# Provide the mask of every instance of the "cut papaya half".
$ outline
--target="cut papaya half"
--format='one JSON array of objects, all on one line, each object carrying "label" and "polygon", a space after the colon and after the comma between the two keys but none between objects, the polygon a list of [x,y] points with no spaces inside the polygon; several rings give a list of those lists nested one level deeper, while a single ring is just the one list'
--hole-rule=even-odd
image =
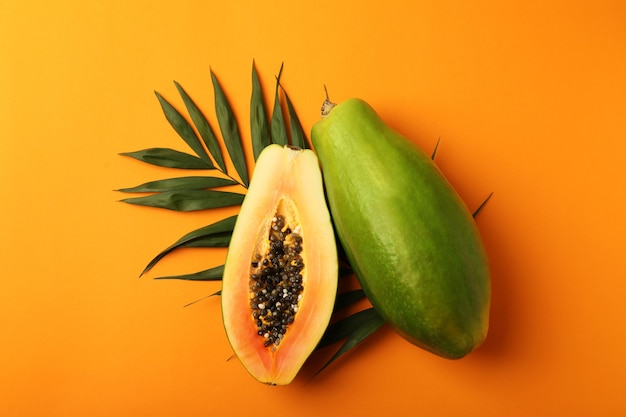
[{"label": "cut papaya half", "polygon": [[236,355],[250,374],[260,382],[275,385],[285,385],[292,381],[318,343],[329,323],[336,294],[338,269],[335,239],[330,216],[324,196],[321,174],[317,157],[312,151],[289,146],[270,145],[259,155],[250,186],[239,213],[228,251],[222,283],[222,314],[227,337]]}]

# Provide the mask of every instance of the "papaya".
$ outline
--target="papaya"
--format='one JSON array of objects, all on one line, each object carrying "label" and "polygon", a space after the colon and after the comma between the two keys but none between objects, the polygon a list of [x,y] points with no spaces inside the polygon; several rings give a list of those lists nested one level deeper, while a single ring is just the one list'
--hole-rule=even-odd
[{"label": "papaya", "polygon": [[339,239],[365,293],[374,307],[392,328],[410,342],[439,356],[451,359],[461,358],[485,341],[488,329],[491,287],[488,260],[473,217],[457,193],[430,157],[412,142],[387,126],[372,107],[363,100],[354,98],[335,105],[327,101],[322,109],[323,118],[314,124],[311,135],[313,146],[320,161],[330,209]]},{"label": "papaya", "polygon": [[324,194],[319,162],[313,151],[273,144],[265,148],[258,157],[249,188],[238,215],[227,254],[222,281],[222,317],[227,337],[234,352],[248,372],[259,381],[271,385],[284,385],[291,382],[315,348],[329,323],[337,290],[338,266],[335,236]]}]

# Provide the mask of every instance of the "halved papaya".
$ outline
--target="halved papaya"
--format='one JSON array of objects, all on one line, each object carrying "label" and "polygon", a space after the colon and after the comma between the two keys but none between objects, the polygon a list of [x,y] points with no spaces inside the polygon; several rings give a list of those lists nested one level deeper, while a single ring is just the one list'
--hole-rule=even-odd
[{"label": "halved papaya", "polygon": [[284,385],[292,381],[321,338],[330,320],[336,294],[338,269],[335,239],[329,212],[324,196],[321,174],[317,157],[312,151],[289,146],[270,145],[259,155],[251,183],[237,219],[229,247],[222,282],[222,314],[227,337],[236,355],[251,375],[261,382],[273,385]]}]

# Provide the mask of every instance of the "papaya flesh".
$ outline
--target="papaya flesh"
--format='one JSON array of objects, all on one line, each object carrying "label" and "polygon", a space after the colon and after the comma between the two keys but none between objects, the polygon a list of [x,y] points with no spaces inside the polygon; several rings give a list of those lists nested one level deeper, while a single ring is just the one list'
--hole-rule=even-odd
[{"label": "papaya flesh", "polygon": [[285,385],[292,381],[321,338],[330,320],[336,295],[338,270],[335,237],[324,195],[318,159],[312,151],[288,146],[270,145],[259,155],[250,185],[237,219],[227,254],[221,292],[223,321],[228,339],[237,357],[252,376],[261,382],[273,385]]},{"label": "papaya flesh", "polygon": [[375,308],[394,330],[412,343],[442,357],[454,359],[463,357],[482,343],[487,336],[490,302],[490,276],[487,258],[474,219],[461,199],[431,159],[413,143],[388,127],[369,104],[359,99],[349,99],[333,107],[327,116],[312,126],[312,141],[321,163],[330,208],[337,233],[360,283]]}]

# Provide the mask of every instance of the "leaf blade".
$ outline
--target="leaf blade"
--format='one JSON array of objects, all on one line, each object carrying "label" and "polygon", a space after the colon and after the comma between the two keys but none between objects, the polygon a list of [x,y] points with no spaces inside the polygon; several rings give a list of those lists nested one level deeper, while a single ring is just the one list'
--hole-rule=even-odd
[{"label": "leaf blade", "polygon": [[288,145],[288,137],[281,105],[279,94],[280,80],[284,64],[282,63],[278,75],[276,78],[276,82],[274,104],[271,121],[271,137],[272,143],[283,145]]},{"label": "leaf blade", "polygon": [[119,201],[125,203],[184,212],[226,207],[239,205],[243,202],[244,194],[223,191],[209,190],[190,190],[182,189],[180,190],[166,191],[146,196],[126,198]]},{"label": "leaf blade", "polygon": [[219,290],[207,296],[203,297],[202,298],[186,304],[182,307],[187,307],[195,304],[199,302],[215,296],[221,296],[221,290]]},{"label": "leaf blade", "polygon": [[291,137],[291,145],[299,147],[303,149],[310,149],[307,139],[300,121],[298,117],[294,107],[285,89],[283,88],[289,116],[289,121]]},{"label": "leaf blade", "polygon": [[[235,215],[206,226],[200,228],[186,234],[162,251],[149,262],[142,272],[140,276],[144,274],[154,267],[158,262],[170,253],[180,248],[187,247],[198,247],[193,245],[198,243],[200,241],[230,233],[233,231],[236,222],[237,216]],[[228,246],[228,242],[226,242],[226,246]]]},{"label": "leaf blade", "polygon": [[343,292],[338,294],[336,298],[334,307],[333,312],[339,311],[347,307],[360,300],[365,298],[365,293],[361,288],[356,290],[349,291]]},{"label": "leaf blade", "polygon": [[147,182],[134,187],[118,189],[117,191],[130,193],[149,192],[161,192],[174,190],[191,189],[208,189],[225,186],[229,186],[238,184],[237,182],[230,179],[218,177],[194,176],[187,176],[185,177],[181,177]]},{"label": "leaf blade", "polygon": [[271,136],[267,112],[264,101],[262,89],[256,68],[253,61],[252,70],[252,92],[250,106],[250,115],[251,137],[254,160],[256,161],[261,151],[271,143]]},{"label": "leaf blade", "polygon": [[202,237],[187,243],[183,247],[196,248],[209,248],[228,247],[232,236],[232,232],[223,232],[210,236]]},{"label": "leaf blade", "polygon": [[343,339],[345,336],[346,340],[342,345],[328,361],[317,371],[316,375],[321,372],[337,359],[355,347],[380,328],[384,323],[382,317],[372,308],[368,308],[352,315],[330,326],[317,348],[324,347]]},{"label": "leaf blade", "polygon": [[216,281],[222,279],[224,268],[224,264],[216,267],[210,268],[206,270],[188,274],[165,276],[153,278],[158,280],[173,279],[195,281]]},{"label": "leaf blade", "polygon": [[207,119],[202,112],[180,84],[174,81],[174,83],[196,128],[209,152],[222,172],[226,172],[226,167],[220,147],[216,137]]},{"label": "leaf blade", "polygon": [[235,168],[243,184],[247,187],[249,184],[249,177],[245,157],[237,124],[235,117],[222,88],[212,70],[211,76],[214,89],[215,101],[215,109],[221,133],[228,152]]},{"label": "leaf blade", "polygon": [[360,326],[364,325],[373,320],[377,320],[380,315],[371,307],[370,307],[350,315],[329,325],[324,335],[315,349],[320,349],[335,343],[349,336],[360,328]]},{"label": "leaf blade", "polygon": [[141,277],[143,275],[151,269],[167,255],[176,250],[184,248],[227,248],[230,242],[232,236],[232,232],[221,232],[210,235],[201,237],[184,242],[174,244],[162,251],[149,262],[140,275]]},{"label": "leaf blade", "polygon": [[120,155],[130,157],[152,165],[166,167],[170,168],[185,169],[210,170],[214,169],[213,165],[195,156],[169,148],[149,148],[137,151],[120,153]]},{"label": "leaf blade", "polygon": [[201,159],[212,166],[213,166],[212,162],[193,129],[185,117],[170,103],[159,93],[155,92],[165,116],[169,123],[178,134],[196,154]]}]

